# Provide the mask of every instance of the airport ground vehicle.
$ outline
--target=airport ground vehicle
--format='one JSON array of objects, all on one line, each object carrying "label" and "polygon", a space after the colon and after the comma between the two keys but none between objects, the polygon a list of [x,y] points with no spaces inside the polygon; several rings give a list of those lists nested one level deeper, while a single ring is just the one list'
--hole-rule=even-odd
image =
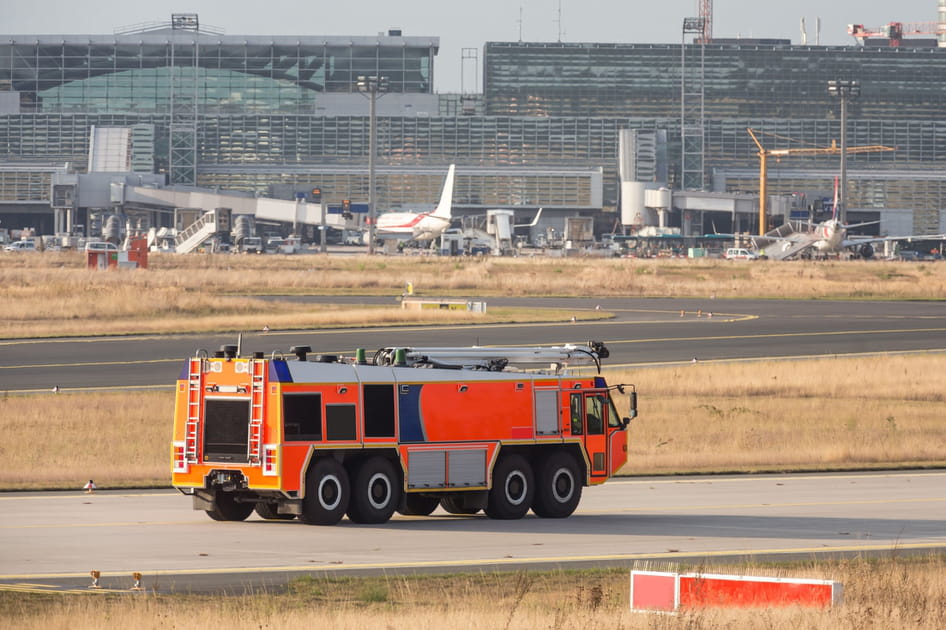
[{"label": "airport ground vehicle", "polygon": [[33,240],[18,240],[20,241],[15,241],[5,246],[3,250],[14,252],[34,252],[38,251],[36,244]]},{"label": "airport ground vehicle", "polygon": [[747,248],[727,248],[724,258],[732,260],[755,260],[759,258],[759,255]]},{"label": "airport ground vehicle", "polygon": [[[265,519],[290,519],[298,515],[304,523],[332,525],[346,515],[357,523],[384,523],[396,512],[428,516],[439,504],[450,513],[473,514],[482,509],[493,519],[519,519],[531,510],[540,517],[566,518],[577,508],[583,486],[606,482],[627,460],[627,418],[620,418],[611,396],[621,394],[629,396],[630,417],[636,416],[636,392],[632,385],[608,385],[600,374],[600,359],[609,356],[604,343],[592,342],[587,346],[524,348],[382,348],[368,361],[361,349],[351,361],[332,355],[311,355],[309,347],[293,347],[291,357],[258,353],[243,358],[236,346],[225,346],[211,358],[204,351],[185,361],[177,384],[172,449],[172,484],[193,499],[193,505],[216,520],[244,520],[254,509]],[[596,364],[599,375],[570,375],[571,366]],[[533,373],[514,366],[539,363],[554,369]]]}]

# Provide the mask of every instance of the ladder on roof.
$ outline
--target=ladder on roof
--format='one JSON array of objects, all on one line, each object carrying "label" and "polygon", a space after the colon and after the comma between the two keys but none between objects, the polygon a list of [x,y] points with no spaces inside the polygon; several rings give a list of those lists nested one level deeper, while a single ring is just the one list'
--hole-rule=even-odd
[{"label": "ladder on roof", "polygon": [[[375,356],[375,364],[398,366],[464,368],[500,371],[508,365],[532,365],[545,364],[556,370],[571,366],[582,365],[595,365],[600,372],[600,359],[609,357],[609,352],[602,342],[592,341],[585,345],[564,344],[560,346],[538,347],[426,347],[382,348]],[[398,353],[403,353],[403,363],[398,362]]]},{"label": "ladder on roof", "polygon": [[188,382],[187,419],[185,424],[184,453],[185,460],[190,463],[196,463],[198,454],[200,416],[203,399],[203,390],[201,381],[203,366],[203,358],[195,357],[188,360]]},{"label": "ladder on roof", "polygon": [[260,462],[262,447],[262,437],[265,390],[265,379],[266,361],[259,359],[249,359],[251,379],[251,404],[248,443],[248,462],[255,465]]}]

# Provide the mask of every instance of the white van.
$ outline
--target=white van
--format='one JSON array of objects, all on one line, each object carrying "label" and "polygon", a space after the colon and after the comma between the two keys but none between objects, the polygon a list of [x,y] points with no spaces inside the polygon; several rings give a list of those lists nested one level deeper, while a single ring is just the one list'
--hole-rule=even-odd
[{"label": "white van", "polygon": [[85,246],[85,251],[90,252],[118,252],[119,250],[116,244],[106,241],[97,241],[95,242],[88,242]]},{"label": "white van", "polygon": [[724,258],[732,260],[756,260],[759,256],[754,252],[746,248],[727,248]]}]

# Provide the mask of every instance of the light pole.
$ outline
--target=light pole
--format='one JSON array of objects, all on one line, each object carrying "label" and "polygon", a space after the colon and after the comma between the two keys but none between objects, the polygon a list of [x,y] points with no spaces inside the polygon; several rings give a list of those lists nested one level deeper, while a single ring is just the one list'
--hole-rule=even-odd
[{"label": "light pole", "polygon": [[376,146],[376,101],[379,93],[384,93],[387,89],[387,77],[379,76],[371,76],[359,75],[357,79],[357,87],[360,92],[368,94],[369,98],[369,151],[368,162],[369,180],[368,203],[368,255],[374,254],[376,213],[375,200],[375,168]]},{"label": "light pole", "polygon": [[850,99],[860,96],[860,82],[855,80],[833,80],[828,82],[828,93],[840,99],[841,124],[840,139],[840,182],[838,194],[838,218],[842,224],[847,224],[847,171],[846,167],[847,153],[847,104]]}]

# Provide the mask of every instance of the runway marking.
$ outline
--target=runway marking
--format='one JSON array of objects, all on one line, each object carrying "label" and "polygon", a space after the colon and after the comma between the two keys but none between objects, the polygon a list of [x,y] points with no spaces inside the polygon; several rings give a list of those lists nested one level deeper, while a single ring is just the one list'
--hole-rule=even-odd
[{"label": "runway marking", "polygon": [[120,365],[127,365],[150,364],[175,362],[184,363],[184,358],[170,358],[166,359],[138,360],[109,361],[93,362],[69,363],[29,364],[25,365],[14,365],[0,366],[0,369],[30,369],[60,367],[84,367],[97,366]]},{"label": "runway marking", "polygon": [[[697,556],[707,558],[715,557],[835,553],[877,551],[936,550],[946,548],[946,542],[901,543],[893,541],[887,544],[826,546],[790,548],[735,549],[708,551],[681,549],[671,552],[535,557],[509,557],[460,560],[441,560],[427,561],[347,564],[311,563],[304,565],[218,568],[212,569],[168,569],[141,571],[145,580],[153,577],[237,574],[300,572],[339,572],[343,571],[451,567],[462,568],[495,565],[540,564],[562,564],[580,562],[626,561],[652,559],[668,559]],[[0,575],[0,580],[17,580],[58,579],[88,577],[88,572],[70,573]],[[102,572],[109,576],[130,574],[131,570],[118,569]]]},{"label": "runway marking", "polygon": [[80,500],[87,501],[91,499],[123,498],[134,497],[152,497],[185,496],[176,491],[164,490],[152,492],[137,492],[139,493],[107,491],[96,494],[88,494],[84,491],[79,493],[69,493],[69,491],[49,491],[35,490],[34,492],[41,492],[45,494],[41,495],[18,495],[17,493],[7,492],[0,496],[0,501],[39,500]]},{"label": "runway marking", "polygon": [[708,336],[678,337],[671,337],[608,341],[610,345],[625,344],[656,343],[668,342],[691,341],[739,340],[750,339],[786,338],[799,337],[818,337],[852,335],[879,334],[895,334],[918,333],[946,332],[946,328],[919,328],[915,329],[882,329],[812,332],[782,333],[766,333],[742,335]]}]

